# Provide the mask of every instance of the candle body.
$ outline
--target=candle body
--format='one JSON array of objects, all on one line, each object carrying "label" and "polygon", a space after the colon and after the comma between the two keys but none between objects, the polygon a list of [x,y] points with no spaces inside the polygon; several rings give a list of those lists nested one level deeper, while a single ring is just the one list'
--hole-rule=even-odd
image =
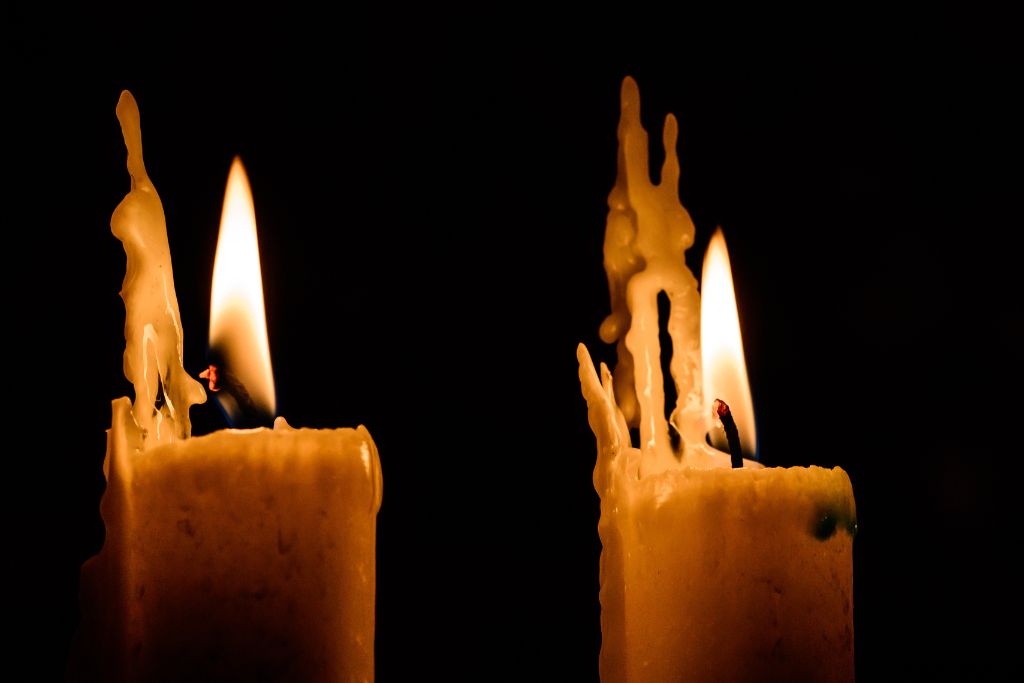
[{"label": "candle body", "polygon": [[[822,540],[816,532],[823,519],[830,516],[850,519],[845,500],[852,500],[849,480],[844,471],[815,468],[673,470],[637,483],[630,502],[611,515],[608,533],[624,535],[623,546],[631,550],[622,560],[625,613],[606,612],[608,623],[622,619],[627,647],[604,651],[607,669],[623,668],[627,681],[853,681],[852,535],[839,531]],[[624,653],[626,661],[613,661]]]},{"label": "candle body", "polygon": [[607,368],[602,386],[587,355],[581,349],[581,377],[599,447],[594,482],[601,499],[601,619],[603,640],[599,662],[603,682],[708,681],[853,681],[852,546],[856,515],[850,480],[841,468],[674,468],[643,477],[637,476],[641,452],[629,445],[628,432],[621,430]]},{"label": "candle body", "polygon": [[371,681],[373,677],[376,515],[381,501],[381,472],[376,448],[366,429],[293,430],[279,420],[274,429],[228,430],[144,450],[135,447],[139,440],[128,399],[116,400],[105,465],[108,484],[101,506],[107,534],[103,550],[82,567],[82,616],[73,669],[82,680],[242,680]]}]

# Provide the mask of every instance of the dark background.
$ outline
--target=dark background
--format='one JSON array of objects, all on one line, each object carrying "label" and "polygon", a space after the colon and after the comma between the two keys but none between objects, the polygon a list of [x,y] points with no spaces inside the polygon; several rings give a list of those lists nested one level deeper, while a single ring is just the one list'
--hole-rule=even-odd
[{"label": "dark background", "polygon": [[[131,391],[121,374],[123,250],[109,232],[109,215],[128,189],[124,149],[114,111],[120,89],[131,88],[141,108],[146,164],[166,210],[189,369],[197,375],[205,353],[210,278],[224,183],[233,154],[243,156],[254,191],[279,412],[295,426],[368,426],[380,449],[386,488],[378,525],[377,680],[596,679],[599,642],[597,499],[590,482],[596,452],[578,385],[574,346],[584,340],[599,360],[615,357],[596,337],[608,304],[601,254],[607,194],[614,180],[619,83],[629,73],[640,82],[644,122],[655,140],[665,113],[681,120],[682,198],[698,228],[687,262],[697,272],[713,227],[723,225],[731,252],[764,463],[841,465],[853,480],[861,528],[855,543],[856,654],[859,680],[983,680],[1009,676],[1016,658],[1019,566],[1009,556],[1020,536],[1015,504],[1017,393],[1022,333],[1017,251],[1009,245],[1020,223],[1019,58],[998,16],[840,17],[805,31],[794,17],[778,17],[781,33],[752,17],[671,23],[659,16],[596,31],[488,16],[474,32],[454,28],[466,16],[333,22],[308,16],[300,25],[198,29],[201,17],[163,36],[149,20],[101,36],[66,16],[59,26],[13,12],[14,79],[7,93],[13,186],[5,276],[17,402],[8,419],[42,441],[11,458],[30,472],[9,482],[20,538],[9,550],[31,577],[24,658],[46,678],[58,676],[75,625],[78,566],[102,546],[101,471],[110,400]],[[197,434],[225,426],[209,404],[192,409]]]}]

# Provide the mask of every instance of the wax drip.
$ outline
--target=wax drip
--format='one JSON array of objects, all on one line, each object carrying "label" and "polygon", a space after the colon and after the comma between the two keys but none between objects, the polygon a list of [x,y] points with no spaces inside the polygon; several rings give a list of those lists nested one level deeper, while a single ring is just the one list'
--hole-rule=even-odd
[{"label": "wax drip", "polygon": [[135,393],[132,414],[142,436],[142,449],[190,436],[189,410],[192,405],[205,402],[206,396],[202,385],[187,374],[183,367],[183,336],[174,285],[164,214],[159,196],[148,176],[143,161],[140,119],[137,103],[129,91],[122,91],[116,110],[127,150],[127,166],[131,179],[131,189],[115,210],[111,219],[111,231],[123,244],[128,261],[121,292],[126,311],[123,367],[125,376],[133,385]]},{"label": "wax drip", "polygon": [[[636,82],[628,76],[622,84],[616,183],[609,196],[604,255],[611,299],[611,313],[601,325],[600,336],[607,343],[617,343],[618,362],[614,371],[615,398],[629,427],[640,427],[641,473],[662,471],[677,463],[668,424],[670,420],[680,438],[679,451],[685,459],[685,445],[701,443],[705,424],[702,405],[699,341],[699,298],[696,279],[685,265],[685,252],[694,242],[695,227],[678,194],[680,167],[676,151],[678,128],[674,115],[666,116],[662,138],[665,154],[659,182],[655,185],[650,178],[648,136],[641,123],[639,91]],[[658,325],[657,297],[663,290],[671,303],[666,327],[673,344],[669,369],[679,398],[666,419]]]}]

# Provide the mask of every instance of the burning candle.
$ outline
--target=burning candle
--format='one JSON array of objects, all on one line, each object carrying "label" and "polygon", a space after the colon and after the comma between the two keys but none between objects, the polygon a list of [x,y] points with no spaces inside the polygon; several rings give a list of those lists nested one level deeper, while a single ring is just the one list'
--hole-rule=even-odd
[{"label": "burning candle", "polygon": [[[139,115],[134,98],[126,90],[116,106],[127,149],[132,188],[112,217],[112,230],[126,248],[127,270],[122,293],[126,308],[124,371],[136,392],[135,401],[115,399],[104,470],[108,484],[100,507],[107,533],[102,551],[83,565],[81,575],[81,620],[72,661],[72,677],[81,680],[373,680],[376,515],[381,501],[381,471],[375,444],[366,429],[293,429],[279,416],[270,429],[225,430],[190,439],[189,407],[204,400],[203,388],[182,367],[182,338],[162,206],[143,164]],[[243,415],[247,406],[273,416],[273,387],[263,306],[252,201],[240,162],[236,162],[229,177],[214,282],[211,339],[235,380],[235,390],[223,403],[228,414]]]},{"label": "burning candle", "polygon": [[[603,363],[599,375],[585,346],[579,346],[580,380],[599,448],[593,483],[601,499],[601,677],[604,682],[772,680],[853,681],[852,546],[856,515],[850,480],[841,468],[765,468],[748,459],[731,466],[730,456],[706,443],[713,400],[723,398],[739,415],[743,451],[754,447],[753,418],[724,240],[714,239],[704,275],[703,308],[695,279],[685,265],[684,252],[694,241],[694,225],[678,199],[677,124],[671,115],[666,118],[663,137],[665,159],[659,185],[649,181],[647,134],[640,124],[638,85],[629,77],[622,84],[617,181],[610,195],[604,253],[613,310],[601,327],[602,341],[619,344],[614,376]],[[679,400],[666,417],[656,300],[665,291],[672,306],[666,325],[672,342],[670,369]],[[632,445],[629,428],[639,427],[639,444]]]}]

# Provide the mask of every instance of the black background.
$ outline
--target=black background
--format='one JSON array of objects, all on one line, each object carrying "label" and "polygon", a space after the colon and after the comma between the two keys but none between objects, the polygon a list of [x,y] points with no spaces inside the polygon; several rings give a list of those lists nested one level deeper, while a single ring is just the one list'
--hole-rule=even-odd
[{"label": "black background", "polygon": [[[853,479],[861,531],[855,542],[856,654],[859,680],[981,680],[1009,676],[1015,660],[1019,529],[1015,503],[1021,321],[1018,252],[1010,246],[1019,220],[1019,59],[998,18],[942,16],[817,18],[774,16],[782,31],[747,16],[674,23],[656,15],[600,30],[503,16],[277,21],[274,31],[192,18],[166,34],[150,19],[102,35],[85,28],[87,16],[65,18],[59,27],[13,13],[14,80],[7,92],[13,185],[5,278],[16,403],[8,409],[11,430],[40,436],[11,458],[30,470],[7,484],[17,509],[8,553],[32,575],[24,657],[45,678],[58,676],[75,623],[78,566],[103,544],[98,507],[110,400],[131,390],[121,375],[123,250],[109,232],[109,215],[128,189],[124,149],[114,111],[120,89],[131,88],[141,107],[146,165],[164,203],[190,370],[196,375],[204,359],[211,268],[226,174],[233,154],[244,158],[254,190],[279,411],[295,426],[368,426],[380,449],[386,488],[378,525],[377,680],[596,679],[599,642],[597,499],[590,480],[596,451],[578,385],[574,346],[582,340],[604,361],[615,356],[596,336],[608,304],[601,254],[607,194],[614,180],[619,83],[631,73],[640,84],[644,122],[655,140],[665,113],[681,120],[682,199],[698,228],[687,262],[697,273],[710,232],[722,224],[730,246],[764,462],[771,465],[841,465]],[[197,434],[225,426],[209,404],[192,409]]]}]

